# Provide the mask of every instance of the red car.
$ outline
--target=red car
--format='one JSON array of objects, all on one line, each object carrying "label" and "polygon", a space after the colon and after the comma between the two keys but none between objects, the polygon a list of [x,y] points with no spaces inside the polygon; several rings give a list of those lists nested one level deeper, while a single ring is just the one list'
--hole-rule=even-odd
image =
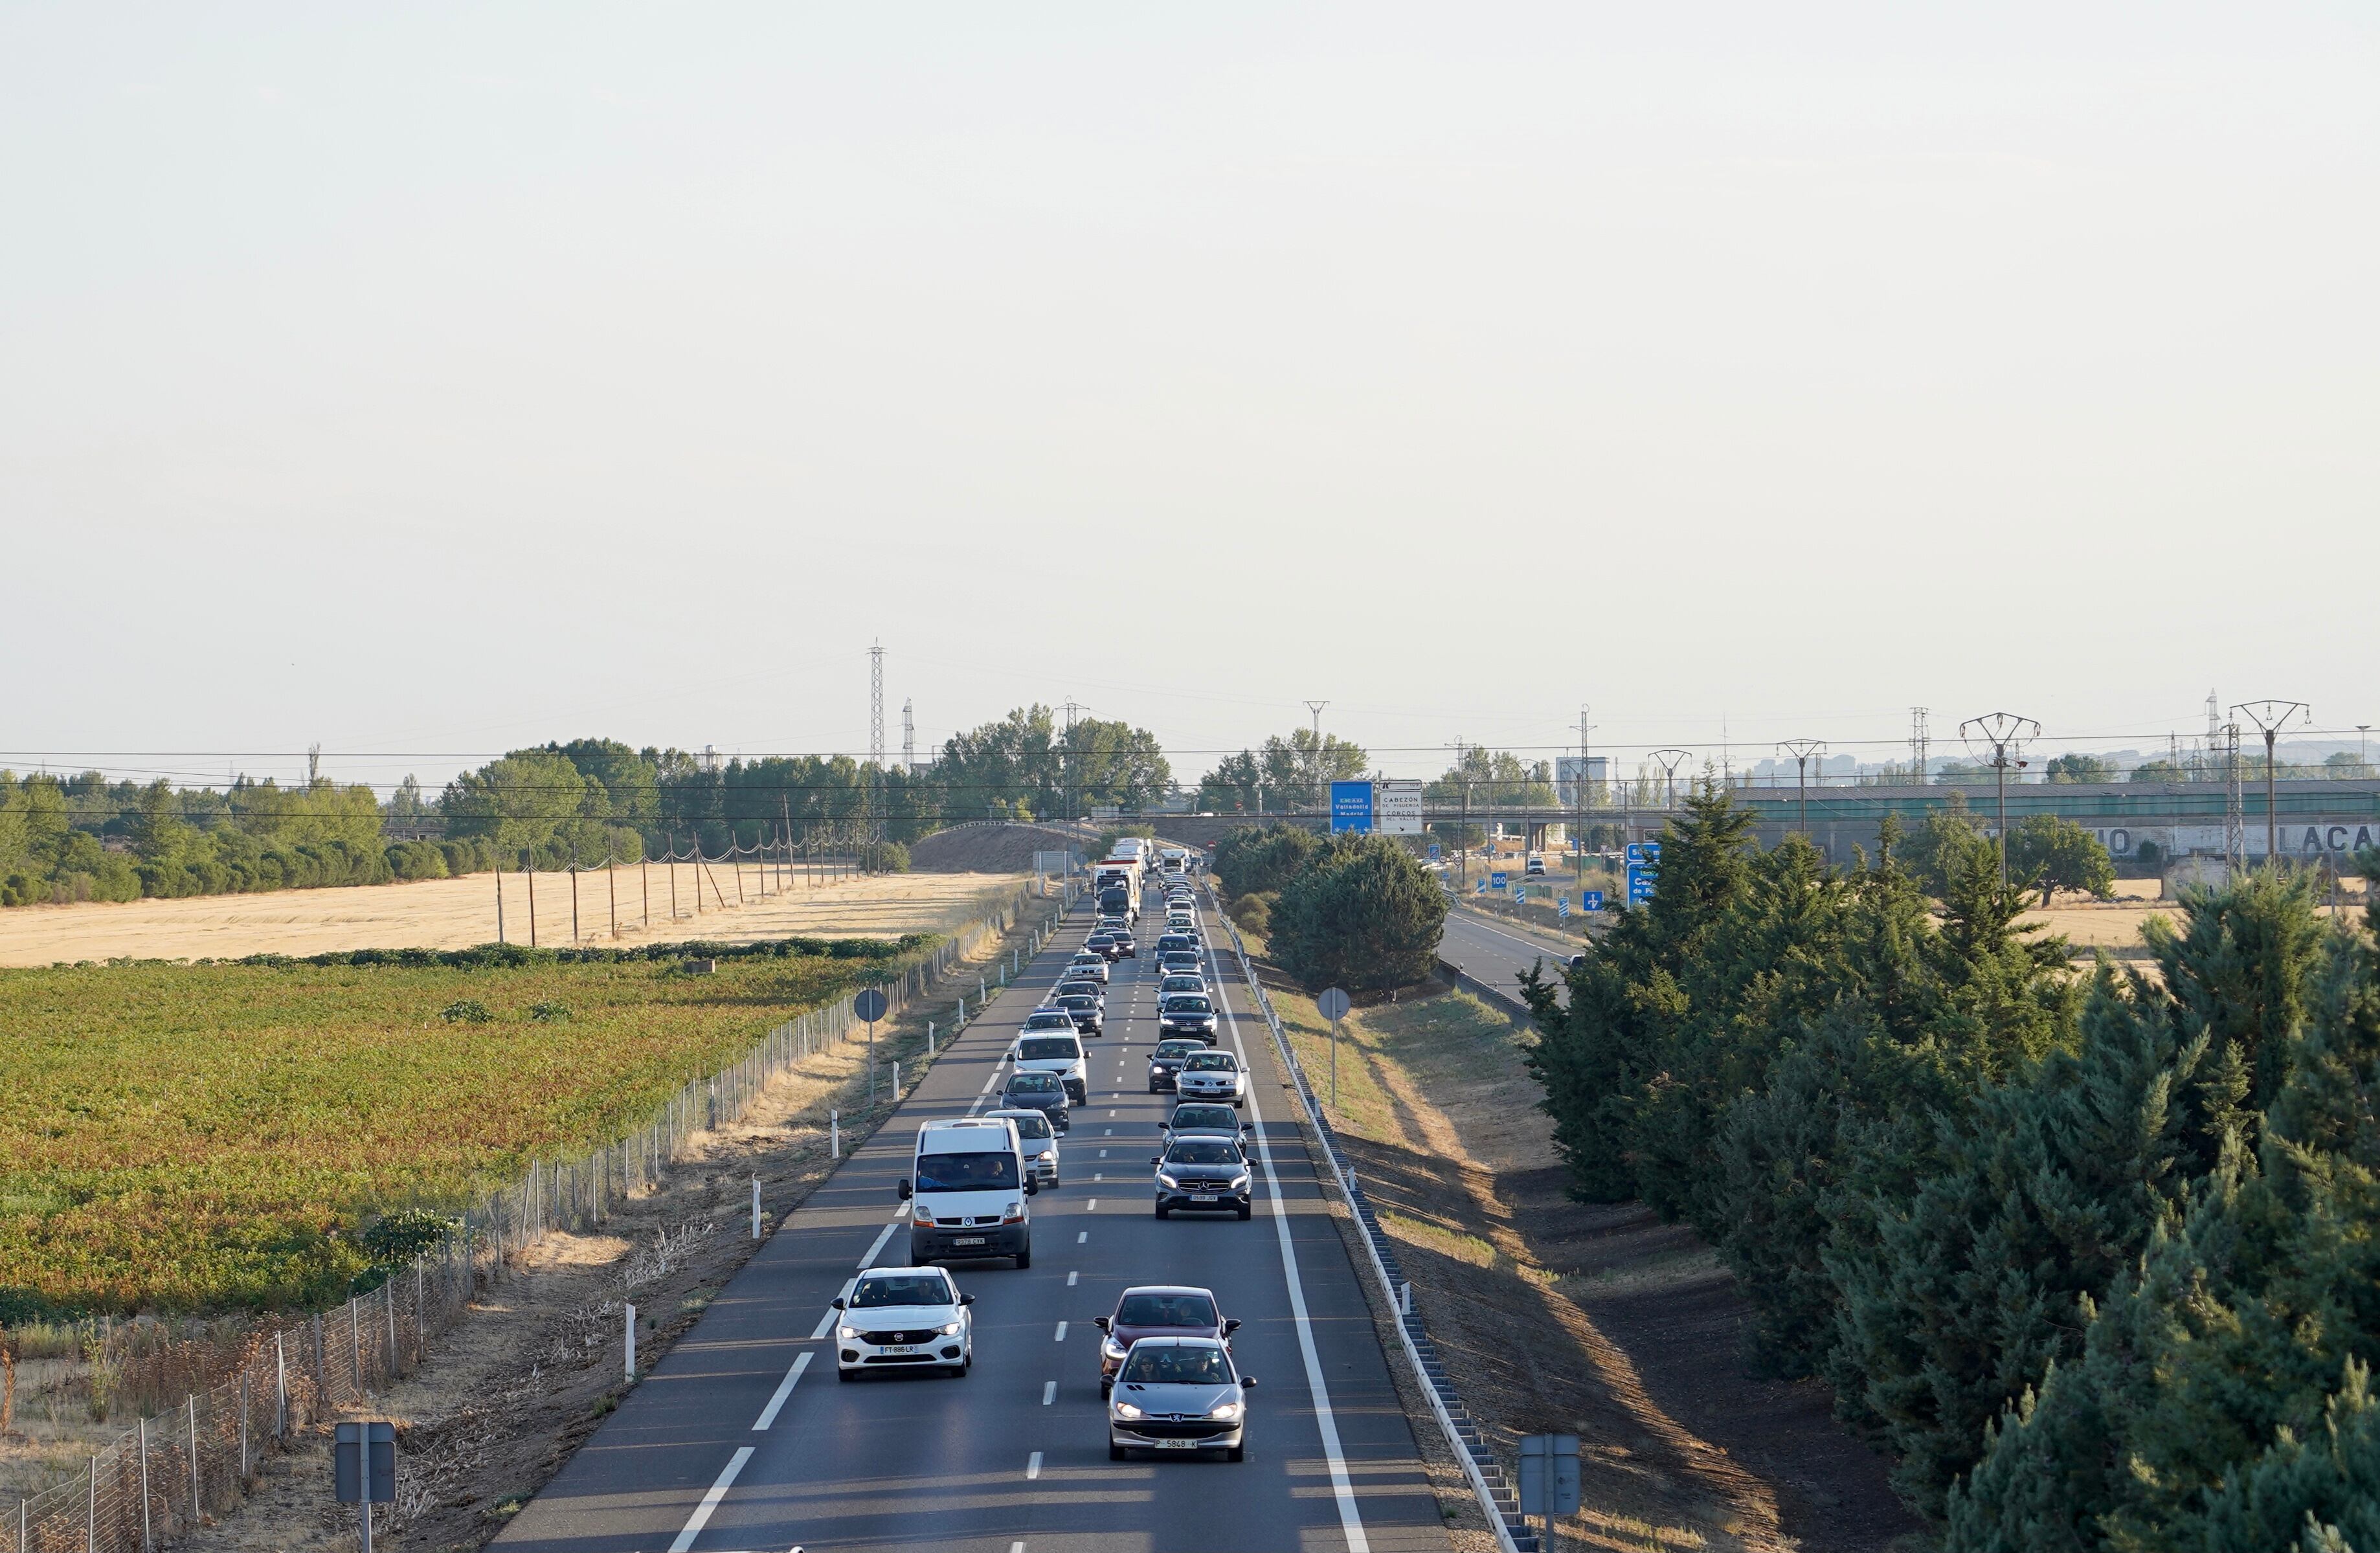
[{"label": "red car", "polygon": [[1225,1342],[1242,1324],[1238,1319],[1222,1319],[1211,1291],[1193,1286],[1153,1285],[1131,1287],[1122,1292],[1114,1314],[1094,1318],[1093,1324],[1105,1334],[1099,1347],[1101,1397],[1107,1397],[1133,1343],[1146,1337],[1204,1337]]}]

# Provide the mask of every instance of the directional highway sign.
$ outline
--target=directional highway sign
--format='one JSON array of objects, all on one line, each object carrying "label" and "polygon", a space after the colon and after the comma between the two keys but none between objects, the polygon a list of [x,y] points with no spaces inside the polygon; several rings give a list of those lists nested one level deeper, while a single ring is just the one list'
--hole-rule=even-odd
[{"label": "directional highway sign", "polygon": [[1374,829],[1374,786],[1369,781],[1335,781],[1330,783],[1330,829],[1333,832],[1347,831],[1369,834]]},{"label": "directional highway sign", "polygon": [[1645,865],[1658,867],[1660,855],[1661,843],[1658,842],[1630,843],[1625,847],[1625,862],[1630,866]]},{"label": "directional highway sign", "polygon": [[1605,908],[1605,899],[1604,892],[1600,891],[1584,891],[1581,897],[1582,910],[1588,912],[1602,912]]}]

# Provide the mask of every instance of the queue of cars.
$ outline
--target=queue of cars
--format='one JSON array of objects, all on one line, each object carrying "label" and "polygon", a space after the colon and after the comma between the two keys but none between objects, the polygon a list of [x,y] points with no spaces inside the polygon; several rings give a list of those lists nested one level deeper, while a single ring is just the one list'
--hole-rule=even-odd
[{"label": "queue of cars", "polygon": [[[838,1378],[848,1381],[872,1369],[911,1368],[964,1377],[974,1361],[973,1302],[940,1261],[1010,1256],[1021,1269],[1031,1263],[1030,1197],[1062,1182],[1061,1150],[1075,1107],[1087,1103],[1087,1040],[1102,1037],[1113,965],[1139,953],[1128,922],[1104,916],[1019,1030],[992,1108],[977,1116],[922,1124],[901,1196],[908,1204],[909,1267],[868,1268],[834,1304]],[[1159,1041],[1149,1064],[1149,1091],[1177,1094],[1151,1162],[1154,1217],[1213,1211],[1250,1219],[1254,1202],[1244,1108],[1248,1080],[1234,1053],[1219,1045],[1220,1001],[1205,978],[1205,942],[1186,876],[1166,877],[1165,930],[1156,940]],[[1110,1456],[1218,1453],[1232,1462],[1245,1460],[1247,1395],[1257,1382],[1237,1370],[1230,1341],[1241,1322],[1224,1317],[1211,1290],[1172,1284],[1128,1287],[1109,1315],[1098,1316],[1100,1396],[1107,1401]]]}]

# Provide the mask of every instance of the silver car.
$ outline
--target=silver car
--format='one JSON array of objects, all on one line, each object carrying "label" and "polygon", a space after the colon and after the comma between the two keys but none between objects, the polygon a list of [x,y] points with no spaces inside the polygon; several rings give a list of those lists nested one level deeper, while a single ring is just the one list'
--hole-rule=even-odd
[{"label": "silver car", "polygon": [[1029,1109],[1000,1109],[984,1113],[989,1120],[1008,1120],[1014,1122],[1026,1165],[1037,1180],[1048,1187],[1060,1186],[1062,1163],[1059,1141],[1048,1111]]},{"label": "silver car", "polygon": [[1110,1460],[1126,1460],[1133,1451],[1198,1453],[1220,1451],[1231,1462],[1245,1461],[1246,1393],[1257,1386],[1256,1377],[1237,1374],[1229,1348],[1217,1339],[1201,1337],[1148,1337],[1132,1343],[1109,1399]]},{"label": "silver car", "polygon": [[1183,1100],[1224,1101],[1235,1107],[1243,1103],[1246,1093],[1246,1077],[1232,1052],[1216,1048],[1192,1054],[1175,1077],[1176,1090]]}]

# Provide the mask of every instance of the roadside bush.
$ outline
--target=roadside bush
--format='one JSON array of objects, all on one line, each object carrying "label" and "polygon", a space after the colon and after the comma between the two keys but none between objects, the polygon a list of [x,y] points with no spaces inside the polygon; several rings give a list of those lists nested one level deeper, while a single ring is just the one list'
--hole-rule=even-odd
[{"label": "roadside bush", "polygon": [[1448,903],[1436,880],[1404,846],[1384,837],[1341,837],[1317,850],[1309,866],[1283,887],[1269,913],[1269,952],[1282,968],[1311,988],[1339,985],[1353,992],[1402,987],[1422,981],[1433,973]]},{"label": "roadside bush", "polygon": [[1214,869],[1232,896],[1279,892],[1310,863],[1324,843],[1315,831],[1304,826],[1277,823],[1260,827],[1237,829],[1226,834],[1213,848]]},{"label": "roadside bush", "polygon": [[492,1021],[493,1015],[485,1004],[476,1000],[459,1000],[445,1006],[441,1012],[441,1018],[449,1023],[488,1024]]},{"label": "roadside bush", "polygon": [[909,849],[898,841],[868,844],[861,849],[862,866],[870,871],[897,873],[909,871],[912,866]]},{"label": "roadside bush", "polygon": [[570,1011],[567,1006],[558,1001],[541,1001],[532,1005],[529,1011],[529,1016],[532,1021],[542,1024],[564,1023],[570,1017]]},{"label": "roadside bush", "polygon": [[1278,898],[1277,892],[1243,895],[1233,902],[1229,908],[1231,918],[1242,930],[1263,936],[1269,936],[1272,907]]},{"label": "roadside bush", "polygon": [[407,841],[390,844],[384,852],[392,874],[398,880],[410,880],[446,878],[449,872],[445,856],[439,847],[430,843],[418,841]]}]

